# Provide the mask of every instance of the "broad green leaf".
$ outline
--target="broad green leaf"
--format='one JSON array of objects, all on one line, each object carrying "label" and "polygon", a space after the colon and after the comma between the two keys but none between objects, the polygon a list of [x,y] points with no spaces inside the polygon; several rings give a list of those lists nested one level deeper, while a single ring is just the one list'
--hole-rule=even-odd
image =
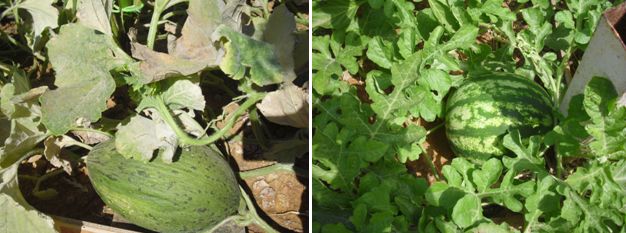
[{"label": "broad green leaf", "polygon": [[14,96],[15,92],[15,86],[10,83],[5,85],[0,89],[0,109],[3,114],[4,115],[10,118],[14,113],[15,111],[15,106],[11,99]]},{"label": "broad green leaf", "polygon": [[566,28],[572,29],[575,28],[575,23],[571,12],[569,11],[558,11],[555,15],[555,21],[561,24]]},{"label": "broad green leaf", "polygon": [[[368,117],[372,114],[371,110],[349,94],[345,94],[330,101],[315,105],[321,113],[315,120],[313,124],[318,130],[313,139],[314,162],[322,165],[319,169],[313,168],[313,175],[331,184],[335,188],[344,189],[350,189],[353,180],[359,172],[360,167],[366,165],[360,157],[366,154],[368,158],[372,159],[383,156],[391,158],[402,149],[407,149],[424,138],[425,132],[423,128],[413,125],[405,128],[388,124],[381,120],[374,123],[369,122]],[[363,145],[370,142],[374,145],[388,144],[390,148],[384,151],[384,147],[380,147],[373,151],[368,147],[364,149]],[[353,141],[364,135],[367,140],[356,144]]]},{"label": "broad green leaf", "polygon": [[378,213],[373,214],[368,225],[367,226],[364,232],[369,232],[373,233],[380,232],[393,232],[394,226],[393,228],[392,224],[394,220],[393,215],[394,217],[394,213],[384,212],[376,212]]},{"label": "broad green leaf", "polygon": [[463,198],[466,194],[461,190],[455,187],[448,186],[447,184],[440,182],[432,183],[425,194],[425,199],[430,205],[442,207],[447,211],[451,213],[455,205],[459,199]]},{"label": "broad green leaf", "polygon": [[40,96],[48,90],[48,86],[42,86],[28,90],[23,93],[15,95],[12,83],[5,85],[2,89],[7,89],[5,93],[0,95],[0,97],[7,98],[0,101],[0,112],[2,112],[9,118],[17,118],[28,117],[32,115],[32,108],[37,108],[36,112],[40,115],[39,110],[39,106],[35,103],[38,97]]},{"label": "broad green leaf", "polygon": [[384,3],[384,1],[382,0],[368,0],[369,5],[374,9],[378,9],[382,7]]},{"label": "broad green leaf", "polygon": [[611,81],[605,78],[599,77],[593,77],[589,82],[586,87],[584,91],[584,100],[583,104],[587,113],[591,118],[591,120],[597,123],[601,121],[604,116],[608,115],[609,107],[609,101],[611,101],[617,97],[617,93]]},{"label": "broad green leaf", "polygon": [[525,214],[525,219],[527,222],[526,231],[538,231],[542,224],[538,219],[545,213],[550,214],[557,211],[561,210],[560,200],[561,196],[555,193],[556,182],[553,177],[549,176],[545,176],[537,183],[537,187],[536,192],[527,198],[524,205],[528,213]]},{"label": "broad green leaf", "polygon": [[313,14],[312,24],[311,28],[315,29],[318,27],[333,29],[338,30],[343,30],[351,25],[355,23],[355,17],[361,3],[360,1],[352,0],[331,0],[327,1],[315,1],[312,7],[315,14]]},{"label": "broad green leaf", "polygon": [[271,45],[261,41],[256,40],[223,25],[217,28],[213,38],[218,40],[227,39],[223,43],[226,52],[220,64],[220,68],[234,79],[237,80],[243,79],[247,74],[249,69],[249,77],[252,82],[260,86],[262,86],[279,83],[283,81],[286,75],[283,70],[277,57]]},{"label": "broad green leaf", "polygon": [[[365,46],[357,35],[353,34],[346,36],[336,36],[335,33],[332,37],[326,36],[321,36],[313,38],[312,47],[313,51],[312,58],[312,65],[313,77],[312,84],[316,92],[323,95],[327,95],[342,89],[346,82],[340,82],[341,78],[345,73],[356,74],[359,67],[356,56],[361,56]],[[345,46],[341,45],[343,41],[347,42]],[[342,72],[342,65],[347,70]]]},{"label": "broad green leaf", "polygon": [[485,162],[480,170],[475,170],[472,174],[472,179],[476,184],[478,191],[480,192],[484,191],[498,181],[502,173],[503,168],[502,163],[498,159],[492,158]]},{"label": "broad green leaf", "polygon": [[[312,178],[312,187],[317,191],[312,194],[312,198],[317,208],[316,209],[318,213],[312,218],[317,219],[326,215],[335,216],[339,215],[347,220],[351,212],[347,213],[344,211],[340,211],[340,209],[345,209],[349,206],[351,201],[354,199],[354,195],[347,193],[337,192],[336,190],[329,187],[322,181],[316,178]],[[330,209],[333,211],[329,213],[324,213],[323,209]],[[312,165],[312,170],[316,170],[318,166]]]},{"label": "broad green leaf", "polygon": [[450,10],[455,18],[461,27],[462,26],[470,24],[474,24],[468,12],[467,7],[468,4],[463,0],[448,0],[448,3],[450,7]]},{"label": "broad green leaf", "polygon": [[11,73],[12,77],[12,83],[15,87],[15,95],[18,95],[27,92],[31,89],[31,86],[29,78],[25,71],[21,69],[18,67],[12,67]]},{"label": "broad green leaf", "polygon": [[528,147],[524,143],[520,133],[518,130],[510,130],[508,134],[504,136],[502,143],[505,147],[513,152],[520,158],[526,159],[531,162],[538,165],[543,166],[544,163],[542,154],[544,148],[541,143],[542,139],[540,136],[532,136],[528,138]]},{"label": "broad green leaf", "polygon": [[50,217],[43,214],[33,208],[24,200],[17,186],[17,164],[7,169],[0,169],[0,175],[2,179],[0,181],[0,214],[1,218],[0,223],[0,232],[22,232],[45,233],[54,233],[54,222]]},{"label": "broad green leaf", "polygon": [[479,220],[483,218],[482,212],[482,208],[480,198],[471,194],[469,194],[457,201],[453,209],[452,215],[452,219],[459,227],[464,228],[468,227],[472,225]]},{"label": "broad green leaf", "polygon": [[534,4],[533,5],[538,7],[544,9],[548,8],[550,5],[550,1],[548,0],[532,0],[530,1]]},{"label": "broad green leaf", "polygon": [[429,5],[431,8],[435,17],[436,17],[440,24],[442,24],[447,31],[452,32],[456,31],[459,26],[459,24],[452,13],[449,6],[445,0],[428,0]]},{"label": "broad green leaf", "polygon": [[110,18],[112,10],[113,0],[80,0],[76,14],[78,19],[79,19],[79,23],[108,35],[112,35]]},{"label": "broad green leaf", "polygon": [[626,157],[626,151],[624,150],[626,142],[626,132],[623,130],[626,126],[626,111],[624,107],[618,107],[612,102],[618,97],[614,87],[610,80],[598,77],[594,77],[588,84],[584,91],[584,99],[583,104],[587,113],[591,118],[592,124],[587,125],[586,129],[589,134],[593,136],[593,140],[589,145],[594,155],[598,157],[615,159]]},{"label": "broad green leaf", "polygon": [[375,211],[396,213],[397,209],[395,205],[392,205],[391,198],[391,193],[392,189],[388,184],[383,184],[373,188],[367,192],[363,193],[359,198],[360,199],[355,200],[355,205],[363,205],[367,206],[370,211]]},{"label": "broad green leaf", "polygon": [[396,44],[397,44],[399,51],[398,51],[402,56],[403,58],[407,58],[411,56],[415,51],[417,45],[422,39],[419,34],[416,33],[416,29],[412,28],[406,28],[402,30],[401,31],[399,37]]},{"label": "broad green leaf", "polygon": [[188,79],[174,79],[172,80],[168,80],[164,86],[165,91],[161,95],[164,101],[169,108],[174,110],[183,108],[187,108],[193,110],[203,111],[206,104],[204,96],[200,87],[198,83]]},{"label": "broad green leaf", "polygon": [[375,37],[369,41],[367,53],[367,57],[381,67],[387,69],[391,68],[393,60],[393,47],[388,46],[383,44],[383,40],[379,37]]},{"label": "broad green leaf", "polygon": [[0,232],[16,232],[49,233],[55,233],[57,232],[54,227],[54,222],[52,218],[30,207],[26,207],[16,201],[8,195],[4,193],[0,193],[0,215],[2,219],[0,222]]},{"label": "broad green leaf", "polygon": [[23,9],[31,15],[32,19],[32,26],[35,37],[35,39],[38,39],[46,28],[54,29],[58,27],[58,22],[59,12],[52,4],[57,1],[53,0],[27,0],[20,3],[16,6]]},{"label": "broad green leaf", "polygon": [[336,223],[338,224],[327,224],[322,227],[321,232],[322,233],[352,233],[352,231],[351,231],[342,224],[340,223]]},{"label": "broad green leaf", "polygon": [[148,161],[152,159],[155,150],[159,150],[159,155],[164,162],[171,163],[178,145],[178,139],[172,129],[164,122],[160,119],[156,112],[152,112],[152,120],[139,115],[133,116],[127,124],[120,126],[116,134],[115,141],[116,150],[125,157],[139,160]]},{"label": "broad green leaf", "polygon": [[111,95],[115,89],[115,82],[111,75],[111,70],[124,65],[131,60],[122,50],[118,48],[112,38],[106,35],[78,24],[68,24],[61,27],[60,33],[47,44],[48,55],[56,73],[55,85],[59,88],[43,94],[40,99],[42,106],[42,122],[54,136],[65,134],[68,130],[77,125],[76,121],[82,119],[92,122],[99,120],[102,111],[106,110],[106,101]]},{"label": "broad green leaf", "polygon": [[478,28],[470,24],[466,25],[463,25],[452,37],[444,46],[443,51],[448,50],[460,48],[465,49],[469,48],[471,45],[475,43],[476,38],[478,35]]},{"label": "broad green leaf", "polygon": [[449,74],[441,70],[428,69],[421,72],[421,76],[418,81],[419,84],[427,87],[431,90],[436,91],[437,93],[438,100],[442,100],[446,95],[452,86],[453,81]]},{"label": "broad green leaf", "polygon": [[367,224],[367,205],[365,204],[357,204],[355,208],[354,209],[353,214],[350,218],[350,220],[355,227],[358,231],[362,231],[363,227]]},{"label": "broad green leaf", "polygon": [[272,14],[267,22],[265,31],[263,33],[263,40],[274,46],[274,50],[283,69],[285,74],[285,82],[291,82],[295,79],[293,54],[294,50],[296,24],[294,15],[287,8],[285,3],[274,8]]},{"label": "broad green leaf", "polygon": [[[565,201],[572,201],[568,204],[572,206],[567,209],[572,212],[569,220],[575,220],[571,223],[577,224],[577,228],[585,232],[607,232],[616,231],[610,226],[614,224],[620,226],[624,224],[623,212],[620,213],[617,209],[598,206],[597,203],[590,203],[574,191],[568,190],[566,194],[567,200]],[[617,199],[613,204],[618,204],[623,203],[623,200]],[[566,204],[564,204],[564,210]],[[611,224],[605,224],[607,223],[613,223]]]},{"label": "broad green leaf", "polygon": [[313,139],[316,143],[313,144],[312,151],[316,156],[315,160],[328,169],[316,169],[316,165],[312,170],[313,177],[323,180],[330,184],[332,188],[349,190],[355,178],[358,174],[360,168],[365,164],[359,157],[360,153],[367,152],[364,148],[352,147],[353,151],[348,149],[350,140],[354,136],[350,129],[344,129],[340,131],[336,124],[329,124],[324,128],[319,129],[319,132],[314,135]]},{"label": "broad green leaf", "polygon": [[414,85],[419,76],[418,75],[418,68],[422,61],[422,54],[418,52],[403,62],[394,64],[391,68],[392,76],[391,82],[394,86],[394,91],[388,95],[385,95],[383,91],[374,89],[374,80],[366,80],[366,82],[371,84],[366,86],[368,93],[373,102],[371,106],[373,110],[377,113],[378,118],[389,121],[396,124],[402,124],[409,110],[415,106],[413,96],[405,94],[403,90],[410,86]]},{"label": "broad green leaf", "polygon": [[337,81],[342,73],[342,68],[340,63],[334,58],[332,53],[329,48],[330,42],[330,37],[326,36],[321,37],[314,37],[312,44],[313,53],[312,54],[312,73],[313,71],[312,83],[314,90],[321,95],[329,94],[337,90]]},{"label": "broad green leaf", "polygon": [[[10,101],[12,105],[17,106],[20,111],[8,117],[11,119],[3,122],[9,123],[0,127],[1,128],[10,127],[7,131],[7,136],[5,140],[0,143],[2,146],[2,153],[0,153],[0,169],[8,167],[20,159],[22,156],[33,148],[47,136],[40,125],[41,111],[38,105],[30,102],[23,103],[19,100],[16,104]],[[8,96],[12,100],[17,98],[14,96]],[[28,92],[21,94],[23,95],[28,94]],[[12,86],[9,84],[4,87]],[[0,99],[1,101],[5,99]]]},{"label": "broad green leaf", "polygon": [[501,225],[497,225],[494,223],[482,223],[472,229],[465,232],[480,233],[484,232],[495,233],[510,233],[512,232],[510,228],[508,227],[506,223],[502,223]]},{"label": "broad green leaf", "polygon": [[578,156],[582,155],[581,150],[586,150],[581,147],[581,142],[590,136],[582,124],[589,121],[590,118],[583,108],[583,95],[575,95],[570,101],[570,106],[568,109],[568,117],[560,122],[553,130],[545,135],[544,142],[547,145],[555,145],[557,153],[563,156]]}]

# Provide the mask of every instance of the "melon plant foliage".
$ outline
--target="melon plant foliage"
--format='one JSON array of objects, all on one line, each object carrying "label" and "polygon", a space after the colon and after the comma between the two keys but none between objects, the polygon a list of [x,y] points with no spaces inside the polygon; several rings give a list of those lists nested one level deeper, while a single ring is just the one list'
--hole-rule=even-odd
[{"label": "melon plant foliage", "polygon": [[[294,161],[308,140],[303,134],[308,126],[308,92],[304,86],[306,79],[307,54],[298,51],[306,50],[308,41],[305,15],[295,13],[299,3],[283,2],[270,6],[267,2],[251,4],[245,1],[201,0],[164,0],[142,1],[106,0],[0,0],[0,15],[3,25],[0,36],[0,48],[9,48],[1,54],[17,54],[33,60],[24,62],[12,56],[0,57],[0,215],[0,232],[56,232],[51,218],[37,211],[25,201],[18,187],[17,168],[24,159],[36,154],[44,156],[57,170],[72,173],[78,163],[85,163],[75,152],[77,148],[91,150],[94,145],[105,142],[126,158],[151,167],[149,161],[157,159],[167,166],[173,163],[181,150],[193,145],[207,145],[232,136],[230,131],[241,116],[249,111],[257,140],[287,163]],[[267,120],[273,123],[292,127],[298,132],[287,141],[298,145],[287,148],[276,140],[262,125],[257,111],[268,116]],[[219,115],[220,109],[211,109],[205,100],[214,93],[206,89],[224,91],[240,108]],[[32,194],[39,199],[57,195],[54,189],[37,190],[38,184]],[[125,111],[104,116],[115,104],[122,104]],[[247,223],[258,221],[256,211],[250,208]],[[4,22],[11,22],[16,32],[4,28]],[[42,74],[49,75],[52,81],[46,79]],[[296,22],[303,26],[296,29]]]},{"label": "melon plant foliage", "polygon": [[478,161],[457,156],[436,172],[440,174],[432,183],[411,173],[406,164],[425,163],[430,160],[422,146],[431,133],[445,127],[445,107],[449,97],[470,76],[488,76],[493,73],[509,73],[538,83],[549,96],[552,110],[557,108],[575,67],[590,40],[603,11],[623,1],[577,0],[556,1],[450,0],[314,0],[313,5],[313,152],[313,233],[346,232],[623,232],[626,228],[626,154],[626,120],[624,100],[606,78],[598,77],[591,80],[582,94],[574,98],[566,118],[554,110],[555,123],[541,134],[525,137],[518,129],[506,129],[499,138],[506,154]]}]

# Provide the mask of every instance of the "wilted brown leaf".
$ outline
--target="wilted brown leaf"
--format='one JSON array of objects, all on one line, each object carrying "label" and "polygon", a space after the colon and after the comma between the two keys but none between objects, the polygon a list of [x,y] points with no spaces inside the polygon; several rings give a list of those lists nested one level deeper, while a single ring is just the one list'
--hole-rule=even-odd
[{"label": "wilted brown leaf", "polygon": [[270,121],[278,124],[290,126],[298,128],[308,128],[308,95],[304,90],[294,85],[287,85],[282,89],[269,93],[257,106],[263,115]]}]

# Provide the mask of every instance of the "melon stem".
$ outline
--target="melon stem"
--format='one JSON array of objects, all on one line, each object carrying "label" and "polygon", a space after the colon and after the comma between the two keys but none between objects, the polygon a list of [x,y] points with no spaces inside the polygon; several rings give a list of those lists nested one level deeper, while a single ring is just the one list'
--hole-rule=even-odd
[{"label": "melon stem", "polygon": [[239,172],[241,179],[247,179],[276,173],[283,172],[293,173],[301,177],[307,177],[306,172],[296,167],[292,164],[275,163],[275,164],[260,168],[246,171]]},{"label": "melon stem", "polygon": [[242,187],[240,186],[241,193],[246,203],[247,209],[249,210],[245,213],[240,213],[243,214],[245,219],[256,225],[262,229],[266,233],[278,233],[278,231],[276,230],[270,225],[262,218],[259,216],[256,210],[256,207],[252,201],[250,197]]},{"label": "melon stem", "polygon": [[200,138],[194,138],[189,135],[182,129],[181,129],[168,108],[160,97],[155,98],[156,102],[154,106],[164,120],[172,129],[178,137],[181,144],[188,145],[206,145],[211,144],[223,137],[234,125],[239,117],[245,113],[249,108],[259,101],[262,100],[265,95],[264,93],[253,93],[249,95],[247,100],[243,102],[236,111],[232,113],[223,128],[209,136]]},{"label": "melon stem", "polygon": [[151,49],[153,49],[158,29],[158,24],[162,13],[165,9],[166,6],[169,2],[169,0],[156,0],[154,4],[154,8],[152,14],[150,25],[147,38],[147,47]]},{"label": "melon stem", "polygon": [[432,171],[433,175],[434,176],[436,180],[441,180],[437,169],[435,165],[432,160],[432,158],[427,152],[424,147],[420,144],[418,145],[422,151],[423,156],[424,156],[427,163]]}]

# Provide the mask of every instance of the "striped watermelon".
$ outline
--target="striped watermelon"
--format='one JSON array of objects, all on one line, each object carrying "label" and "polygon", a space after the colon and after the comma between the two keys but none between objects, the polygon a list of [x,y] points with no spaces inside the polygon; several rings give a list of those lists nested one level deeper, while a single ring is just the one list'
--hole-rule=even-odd
[{"label": "striped watermelon", "polygon": [[518,129],[523,137],[545,133],[553,127],[553,118],[552,103],[549,95],[536,83],[523,77],[519,77],[513,74],[498,73],[468,79],[456,90],[448,100],[446,108],[446,132],[452,148],[457,155],[482,160],[494,156],[500,156],[505,153],[505,149],[501,142],[508,129]]}]

